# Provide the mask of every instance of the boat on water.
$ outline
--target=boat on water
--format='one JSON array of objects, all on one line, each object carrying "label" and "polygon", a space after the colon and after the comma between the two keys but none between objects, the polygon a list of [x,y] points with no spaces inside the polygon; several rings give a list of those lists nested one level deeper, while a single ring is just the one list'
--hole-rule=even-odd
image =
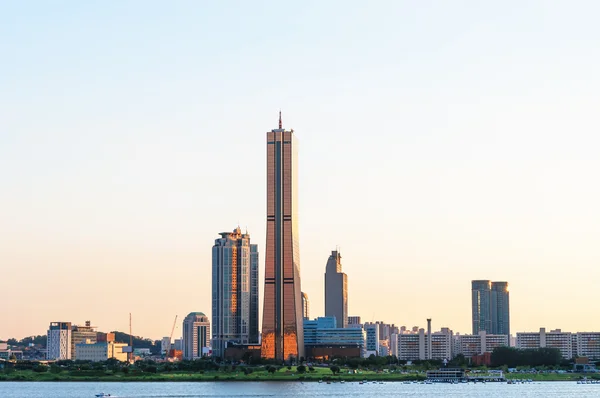
[{"label": "boat on water", "polygon": [[100,398],[111,397],[111,394],[103,393],[97,393],[99,394],[95,394],[95,398],[96,397]]}]

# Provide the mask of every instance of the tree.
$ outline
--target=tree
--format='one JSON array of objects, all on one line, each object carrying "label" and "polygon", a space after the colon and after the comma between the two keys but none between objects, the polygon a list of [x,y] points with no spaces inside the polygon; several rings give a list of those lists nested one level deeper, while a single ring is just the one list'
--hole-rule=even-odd
[{"label": "tree", "polygon": [[33,367],[33,371],[37,373],[44,373],[48,371],[49,367],[45,365],[38,364]]},{"label": "tree", "polygon": [[273,366],[269,366],[267,370],[269,373],[274,374],[276,372],[276,368]]},{"label": "tree", "polygon": [[334,375],[340,372],[340,368],[338,366],[334,365],[335,366],[331,366],[330,369],[331,371]]}]

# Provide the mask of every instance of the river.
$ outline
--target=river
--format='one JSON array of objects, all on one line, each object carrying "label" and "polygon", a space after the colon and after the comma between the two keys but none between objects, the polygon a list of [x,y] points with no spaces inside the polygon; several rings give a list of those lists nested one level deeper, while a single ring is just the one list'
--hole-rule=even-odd
[{"label": "river", "polygon": [[505,383],[465,384],[404,384],[400,382],[387,382],[383,384],[370,383],[361,385],[356,382],[336,383],[331,384],[308,382],[148,382],[0,382],[0,398],[92,398],[99,392],[110,393],[113,398],[144,398],[245,397],[320,397],[335,398],[368,397],[376,398],[387,397],[475,397],[496,398],[559,397],[563,398],[576,397],[600,397],[600,384],[578,384],[574,382],[541,382],[526,384],[509,385]]}]

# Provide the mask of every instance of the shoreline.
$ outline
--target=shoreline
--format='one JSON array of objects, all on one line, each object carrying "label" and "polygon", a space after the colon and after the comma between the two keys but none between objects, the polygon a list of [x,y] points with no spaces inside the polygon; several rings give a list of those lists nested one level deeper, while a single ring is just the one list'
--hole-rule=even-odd
[{"label": "shoreline", "polygon": [[[0,375],[0,383],[5,382],[125,382],[129,383],[148,382],[162,383],[167,382],[196,382],[200,383],[207,382],[299,382],[317,383],[320,381],[334,383],[359,383],[366,379],[368,383],[377,383],[382,382],[399,383],[410,382],[411,384],[424,382],[425,378],[406,377],[386,375],[379,377],[372,375],[365,377],[329,376],[317,377],[279,376],[269,377],[265,376],[249,377],[242,375],[235,376],[211,375],[179,375],[166,375],[140,376],[126,377],[109,375],[105,376],[85,376],[55,375],[13,375]],[[489,381],[485,383],[505,383],[510,380],[532,380],[523,384],[542,382],[576,382],[582,380],[584,376],[576,376],[568,377],[508,377],[505,381],[497,382]],[[434,384],[453,384],[451,383],[442,383],[434,382]]]}]

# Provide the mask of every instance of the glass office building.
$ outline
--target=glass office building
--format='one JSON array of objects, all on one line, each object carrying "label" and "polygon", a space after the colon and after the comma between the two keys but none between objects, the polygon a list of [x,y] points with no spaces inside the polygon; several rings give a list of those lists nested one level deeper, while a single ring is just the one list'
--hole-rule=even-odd
[{"label": "glass office building", "polygon": [[216,239],[212,251],[212,344],[213,356],[223,357],[228,342],[234,342],[238,344],[258,344],[258,251],[257,246],[250,243],[250,234],[242,233],[239,227],[232,232],[224,232],[220,234],[222,238]]},{"label": "glass office building", "polygon": [[280,112],[279,128],[267,133],[267,227],[265,263],[265,277],[261,357],[269,359],[287,360],[304,356],[302,300],[300,278],[298,232],[297,145],[293,130],[287,131],[283,129]]}]

